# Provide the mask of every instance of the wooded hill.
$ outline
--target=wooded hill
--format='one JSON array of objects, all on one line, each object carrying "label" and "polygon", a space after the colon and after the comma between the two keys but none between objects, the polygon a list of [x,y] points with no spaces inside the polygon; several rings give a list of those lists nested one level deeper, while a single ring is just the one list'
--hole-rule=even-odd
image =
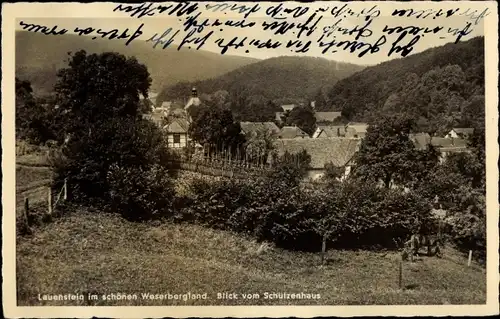
[{"label": "wooded hill", "polygon": [[16,31],[16,77],[31,82],[35,93],[46,93],[51,92],[55,83],[57,69],[67,66],[68,51],[76,52],[82,49],[90,53],[99,53],[113,51],[129,56],[135,56],[139,62],[145,64],[153,79],[152,90],[156,90],[166,85],[171,85],[181,81],[191,81],[215,77],[246,65],[260,61],[256,59],[244,57],[223,55],[206,51],[186,50],[179,51],[173,46],[163,50],[159,47],[153,49],[152,44],[137,40],[127,46],[121,41],[108,40],[99,38],[94,40],[90,37],[67,34],[59,36],[51,36],[25,31]]},{"label": "wooded hill", "polygon": [[334,110],[342,110],[342,114],[349,120],[370,122],[382,113],[410,113],[417,119],[420,130],[443,132],[454,126],[465,126],[484,125],[484,37],[477,37],[468,41],[455,44],[447,44],[443,46],[430,49],[408,57],[389,61],[365,69],[347,78],[338,81],[328,93],[323,103],[317,103],[318,109],[325,111]]},{"label": "wooded hill", "polygon": [[184,98],[194,85],[200,93],[209,94],[219,91],[226,91],[231,95],[243,95],[247,97],[255,97],[267,101],[271,100],[276,103],[294,103],[307,100],[323,87],[331,86],[341,79],[348,77],[364,67],[361,66],[333,61],[322,58],[282,56],[265,60],[244,66],[218,77],[212,79],[178,84],[173,86],[166,86],[160,93],[158,100],[167,100]]}]

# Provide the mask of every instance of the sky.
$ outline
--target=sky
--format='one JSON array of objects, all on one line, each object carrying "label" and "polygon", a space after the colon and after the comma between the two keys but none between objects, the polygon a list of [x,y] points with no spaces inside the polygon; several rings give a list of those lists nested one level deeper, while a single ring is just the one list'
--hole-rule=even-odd
[{"label": "sky", "polygon": [[[255,26],[244,28],[223,26],[219,27],[206,27],[200,34],[200,38],[211,31],[215,31],[201,49],[218,53],[222,51],[215,42],[220,38],[226,43],[236,36],[240,40],[246,37],[245,46],[235,50],[231,48],[224,54],[229,55],[237,55],[263,59],[283,55],[299,55],[316,56],[338,61],[366,65],[371,65],[403,56],[394,52],[389,55],[390,50],[400,35],[396,32],[390,35],[383,31],[384,27],[426,27],[433,31],[438,26],[440,31],[427,33],[414,45],[410,54],[418,53],[432,47],[444,45],[457,39],[453,31],[465,30],[469,33],[461,39],[465,41],[476,36],[484,36],[485,19],[478,19],[478,15],[486,8],[481,3],[459,2],[449,2],[439,3],[419,2],[415,3],[401,2],[397,3],[383,2],[374,3],[366,2],[349,3],[342,12],[338,11],[345,3],[321,2],[308,3],[308,12],[298,18],[274,19],[265,14],[266,9],[278,3],[260,3],[260,10],[245,18],[245,23],[255,22]],[[180,18],[157,13],[154,17],[135,18],[127,17],[126,13],[113,11],[117,4],[103,4],[73,4],[83,6],[79,9],[82,14],[72,14],[72,17],[59,18],[60,12],[52,14],[48,17],[36,17],[32,15],[27,18],[17,17],[16,30],[21,30],[20,20],[49,27],[56,25],[60,28],[65,28],[72,32],[76,27],[109,30],[116,28],[120,30],[129,29],[132,33],[143,23],[143,34],[134,41],[147,40],[156,34],[160,35],[168,29],[172,27],[171,35],[177,30],[181,30],[174,39],[173,44],[178,45],[187,33],[182,30],[186,16]],[[363,34],[372,36],[358,39],[374,45],[383,34],[387,41],[380,47],[380,51],[373,54],[367,53],[362,57],[357,56],[363,49],[353,52],[333,47],[324,54],[318,44],[319,38],[323,35],[323,42],[340,41],[354,41],[354,35],[343,35],[337,27],[352,29],[357,25],[361,27],[367,23],[364,17],[349,16],[347,9],[357,14],[364,10],[373,16],[369,21],[368,30]],[[296,40],[298,29],[292,29],[284,35],[276,35],[270,30],[264,31],[261,24],[268,22],[304,23],[318,8],[323,8],[326,12],[319,12],[312,21],[318,18],[318,14],[322,14],[315,31],[308,37],[303,33],[300,39],[304,44],[308,41],[312,41],[309,51],[305,53],[297,53],[284,46],[290,40]],[[211,23],[217,19],[223,22],[230,20],[240,20],[245,17],[235,11],[228,10],[216,12],[205,7],[206,3],[199,3],[199,7],[195,14],[200,11],[199,24],[206,19]],[[428,16],[397,17],[391,16],[396,4],[398,9],[427,10]],[[264,42],[268,40],[282,42],[281,46],[275,49],[259,49],[248,44],[252,38]],[[450,18],[434,15],[440,8],[445,12],[450,9],[457,10]],[[300,6],[304,9],[305,4],[288,2],[283,4],[290,9]],[[407,35],[398,43],[404,46],[415,36]],[[87,13],[90,5],[100,10],[91,10],[92,14]],[[70,12],[68,7],[61,12]],[[45,16],[51,11],[44,11]],[[249,6],[254,3],[244,3]],[[125,42],[127,40],[112,40]],[[96,34],[91,32],[90,37]],[[282,10],[279,14],[284,15]],[[332,11],[336,5],[337,9]]]}]

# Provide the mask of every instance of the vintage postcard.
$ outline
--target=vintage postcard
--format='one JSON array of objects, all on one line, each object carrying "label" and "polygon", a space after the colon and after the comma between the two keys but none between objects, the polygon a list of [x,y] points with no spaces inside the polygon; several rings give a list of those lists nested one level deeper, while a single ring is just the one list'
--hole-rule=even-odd
[{"label": "vintage postcard", "polygon": [[102,317],[121,318],[160,317],[295,317],[384,315],[403,316],[491,315],[499,313],[498,96],[498,9],[495,1],[207,2],[186,2],[86,3],[2,2],[2,102],[3,310],[8,318]]}]

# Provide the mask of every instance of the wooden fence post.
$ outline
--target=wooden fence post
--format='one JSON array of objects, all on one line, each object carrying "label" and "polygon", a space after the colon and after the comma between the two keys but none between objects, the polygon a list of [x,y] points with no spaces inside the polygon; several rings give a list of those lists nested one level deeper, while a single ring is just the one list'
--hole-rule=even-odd
[{"label": "wooden fence post", "polygon": [[398,283],[399,289],[400,289],[404,288],[402,286],[402,259],[399,259],[398,272]]},{"label": "wooden fence post", "polygon": [[26,227],[29,231],[29,200],[26,196],[24,202],[24,216]]},{"label": "wooden fence post", "polygon": [[48,193],[47,197],[48,201],[48,215],[51,215],[52,213],[52,195],[51,188],[49,185],[48,189]]},{"label": "wooden fence post", "polygon": [[471,265],[472,259],[472,250],[469,250],[468,263],[468,267],[472,266]]},{"label": "wooden fence post", "polygon": [[67,200],[68,198],[67,178],[65,178],[64,181],[64,200]]},{"label": "wooden fence post", "polygon": [[323,235],[322,244],[322,248],[321,263],[323,266],[324,262],[326,253],[326,235]]}]

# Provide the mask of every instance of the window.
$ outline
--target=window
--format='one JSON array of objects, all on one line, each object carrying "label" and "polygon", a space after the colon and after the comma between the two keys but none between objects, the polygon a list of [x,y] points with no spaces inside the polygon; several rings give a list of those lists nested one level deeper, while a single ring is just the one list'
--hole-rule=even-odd
[{"label": "window", "polygon": [[174,134],[173,137],[173,142],[176,143],[180,143],[180,136],[181,138],[180,134]]}]

